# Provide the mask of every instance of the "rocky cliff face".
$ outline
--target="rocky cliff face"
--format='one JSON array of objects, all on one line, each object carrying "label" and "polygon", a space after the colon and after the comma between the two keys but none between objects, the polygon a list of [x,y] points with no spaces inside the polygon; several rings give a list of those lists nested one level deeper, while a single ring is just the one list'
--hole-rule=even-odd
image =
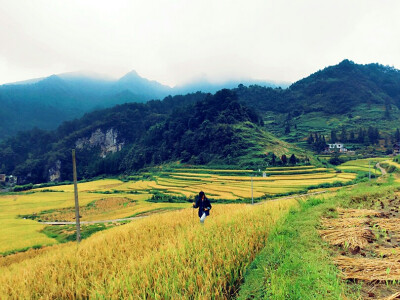
[{"label": "rocky cliff face", "polygon": [[124,145],[124,142],[118,142],[118,131],[112,128],[104,132],[100,128],[93,132],[89,138],[81,138],[76,141],[75,145],[77,149],[82,149],[85,147],[93,148],[94,147],[101,147],[101,152],[100,156],[104,158],[109,153],[114,153],[121,150]]},{"label": "rocky cliff face", "polygon": [[57,181],[61,181],[61,161],[59,160],[57,160],[53,167],[48,170],[48,177],[49,181],[53,182]]}]

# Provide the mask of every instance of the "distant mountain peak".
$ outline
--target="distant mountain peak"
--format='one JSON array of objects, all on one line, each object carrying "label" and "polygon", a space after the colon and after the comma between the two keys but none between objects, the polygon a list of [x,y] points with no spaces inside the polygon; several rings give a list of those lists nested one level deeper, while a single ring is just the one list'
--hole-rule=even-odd
[{"label": "distant mountain peak", "polygon": [[127,73],[118,80],[119,81],[133,80],[140,79],[148,80],[142,77],[134,70],[131,71]]},{"label": "distant mountain peak", "polygon": [[53,74],[53,75],[50,76],[43,79],[38,82],[37,81],[37,85],[64,85],[64,81],[58,76]]}]

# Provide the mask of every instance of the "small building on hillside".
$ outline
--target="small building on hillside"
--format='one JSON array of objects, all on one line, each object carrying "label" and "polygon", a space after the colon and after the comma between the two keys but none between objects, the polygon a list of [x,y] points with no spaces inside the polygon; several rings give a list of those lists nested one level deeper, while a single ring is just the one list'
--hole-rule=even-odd
[{"label": "small building on hillside", "polygon": [[393,155],[399,155],[400,153],[400,143],[395,143],[393,146]]},{"label": "small building on hillside", "polygon": [[329,152],[335,152],[346,153],[348,150],[349,149],[345,148],[343,143],[339,143],[337,142],[333,144],[328,144],[329,148]]},{"label": "small building on hillside", "polygon": [[5,182],[6,180],[6,175],[4,174],[0,174],[0,182]]}]

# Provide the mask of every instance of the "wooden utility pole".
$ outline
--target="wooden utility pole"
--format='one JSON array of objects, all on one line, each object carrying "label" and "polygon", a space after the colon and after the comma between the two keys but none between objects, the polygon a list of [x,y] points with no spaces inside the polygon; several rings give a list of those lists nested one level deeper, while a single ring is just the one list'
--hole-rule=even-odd
[{"label": "wooden utility pole", "polygon": [[75,149],[73,149],[72,152],[73,172],[74,189],[75,199],[75,206],[76,230],[77,242],[79,243],[81,239],[80,228],[80,224],[79,205],[78,197],[77,180],[76,160],[75,153]]},{"label": "wooden utility pole", "polygon": [[371,160],[369,160],[369,182],[371,179]]},{"label": "wooden utility pole", "polygon": [[253,193],[253,175],[251,175],[251,192],[252,204],[254,204]]}]

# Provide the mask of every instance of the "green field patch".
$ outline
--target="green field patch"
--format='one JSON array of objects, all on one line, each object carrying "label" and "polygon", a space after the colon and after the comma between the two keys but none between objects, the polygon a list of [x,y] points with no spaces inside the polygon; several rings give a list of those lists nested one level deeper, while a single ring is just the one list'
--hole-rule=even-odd
[{"label": "green field patch", "polygon": [[[72,241],[76,241],[76,225],[51,225],[45,227],[41,232],[51,238],[56,239],[60,243],[64,243]],[[85,225],[80,226],[81,239],[85,239],[89,237],[95,233],[99,231],[105,230],[116,226],[128,223],[130,221],[123,221],[118,223],[101,223]]]},{"label": "green field patch", "polygon": [[315,169],[316,167],[312,165],[307,165],[303,166],[296,166],[278,167],[274,167],[264,169],[267,171],[277,171],[294,170],[302,170],[311,169]]}]

